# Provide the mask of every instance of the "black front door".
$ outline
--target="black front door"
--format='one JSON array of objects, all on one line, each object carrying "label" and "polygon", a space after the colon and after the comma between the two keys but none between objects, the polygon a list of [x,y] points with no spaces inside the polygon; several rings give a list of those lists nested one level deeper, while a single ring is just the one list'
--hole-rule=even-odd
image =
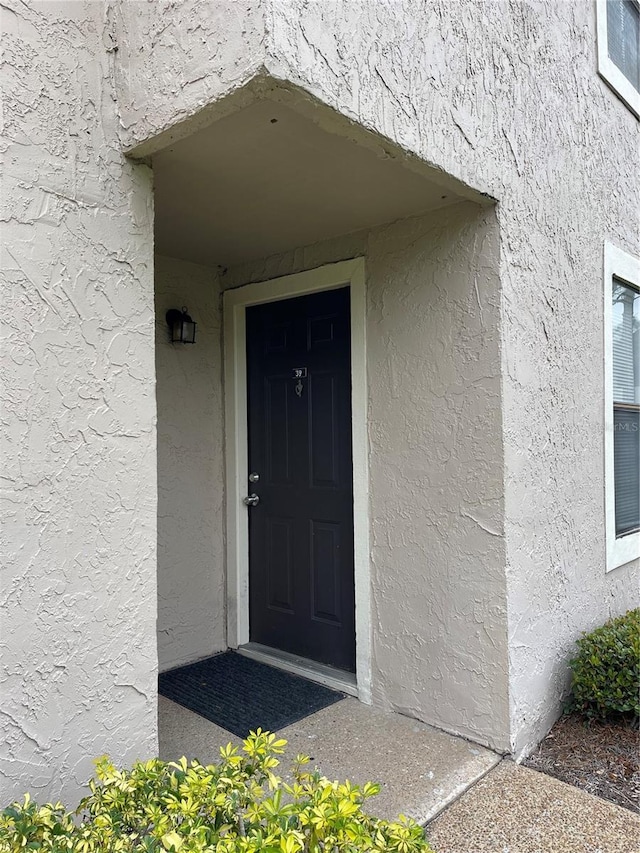
[{"label": "black front door", "polygon": [[350,321],[349,288],[343,288],[247,308],[246,316],[248,392],[249,474],[259,475],[246,485],[260,500],[249,509],[250,640],[352,672],[355,668],[352,455],[351,444]]}]

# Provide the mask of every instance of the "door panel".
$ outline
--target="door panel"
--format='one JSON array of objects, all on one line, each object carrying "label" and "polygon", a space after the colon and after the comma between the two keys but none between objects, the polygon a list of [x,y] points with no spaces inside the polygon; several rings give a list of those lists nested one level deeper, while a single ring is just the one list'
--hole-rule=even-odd
[{"label": "door panel", "polygon": [[311,562],[311,569],[313,581],[313,598],[312,615],[314,619],[320,619],[337,625],[341,625],[340,564],[340,545],[341,535],[340,524],[311,520],[311,539],[312,543]]},{"label": "door panel", "polygon": [[291,447],[290,436],[291,430],[290,419],[292,415],[289,404],[289,379],[282,376],[268,376],[264,378],[265,390],[264,398],[265,408],[264,428],[267,445],[266,474],[269,481],[273,483],[287,484],[291,483]]},{"label": "door panel", "polygon": [[261,497],[258,505],[249,509],[250,573],[250,637],[253,641],[354,672],[355,668],[355,630],[354,607],[349,288],[345,288],[247,308],[247,339],[249,471],[259,473],[259,480],[248,487]]},{"label": "door panel", "polygon": [[309,436],[311,459],[310,473],[312,487],[339,487],[339,464],[338,429],[339,411],[335,376],[327,373],[315,373],[310,391],[312,396],[309,426]]},{"label": "door panel", "polygon": [[266,522],[267,546],[266,559],[267,563],[266,568],[268,579],[268,606],[292,614],[294,605],[293,594],[293,520],[273,517],[269,516]]}]

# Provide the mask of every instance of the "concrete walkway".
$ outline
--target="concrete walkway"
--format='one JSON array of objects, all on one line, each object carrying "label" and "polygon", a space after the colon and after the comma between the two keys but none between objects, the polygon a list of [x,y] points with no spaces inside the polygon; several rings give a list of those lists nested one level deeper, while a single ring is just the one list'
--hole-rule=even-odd
[{"label": "concrete walkway", "polygon": [[[330,779],[349,779],[355,783],[374,781],[382,784],[382,792],[368,803],[369,811],[382,817],[396,818],[401,812],[424,824],[499,762],[499,756],[484,748],[403,716],[377,710],[349,697],[281,730],[279,734],[289,742],[281,770],[287,767],[287,754],[291,760],[299,753],[309,755],[317,767]],[[172,760],[184,755],[210,764],[219,758],[219,747],[229,742],[238,743],[240,739],[170,700],[159,697],[160,758]]]},{"label": "concrete walkway", "polygon": [[427,835],[435,853],[638,853],[640,849],[640,818],[627,810],[545,775],[505,760],[449,807],[427,827]]},{"label": "concrete walkway", "polygon": [[[370,708],[349,697],[278,732],[289,744],[281,767],[284,776],[288,758],[304,752],[327,777],[361,783],[371,780],[382,783],[382,793],[368,803],[371,813],[392,819],[402,813],[427,826],[427,835],[435,853],[640,853],[640,818],[624,809],[536,771],[513,764],[486,749],[403,716]],[[241,739],[161,696],[159,700],[160,757],[168,761],[185,755],[209,763],[219,759],[219,746]]]}]

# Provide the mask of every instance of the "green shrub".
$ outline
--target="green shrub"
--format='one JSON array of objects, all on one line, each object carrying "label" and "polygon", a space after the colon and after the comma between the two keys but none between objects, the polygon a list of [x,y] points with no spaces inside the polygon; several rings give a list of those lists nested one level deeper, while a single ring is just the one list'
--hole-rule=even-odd
[{"label": "green shrub", "polygon": [[242,752],[230,745],[221,749],[221,762],[208,766],[182,758],[178,763],[166,763],[157,759],[136,763],[130,771],[116,769],[105,756],[97,761],[97,778],[89,783],[91,794],[83,800],[74,816],[60,804],[39,807],[29,798],[4,810],[0,816],[0,852],[9,853],[20,851],[45,851],[49,853],[190,853],[351,853],[370,850],[379,853],[428,853],[429,849],[420,826],[403,818],[394,823],[367,816],[361,808],[365,800],[379,791],[378,786],[369,783],[360,788],[347,782],[340,784],[303,769],[309,759],[297,756],[291,785],[273,774],[286,742],[259,730],[244,741]]},{"label": "green shrub", "polygon": [[567,710],[577,712],[591,719],[607,719],[622,715],[634,715],[636,719],[640,716],[640,609],[629,611],[623,616],[610,620],[602,626],[582,636],[577,642],[578,654],[570,663],[573,674],[571,696]]}]

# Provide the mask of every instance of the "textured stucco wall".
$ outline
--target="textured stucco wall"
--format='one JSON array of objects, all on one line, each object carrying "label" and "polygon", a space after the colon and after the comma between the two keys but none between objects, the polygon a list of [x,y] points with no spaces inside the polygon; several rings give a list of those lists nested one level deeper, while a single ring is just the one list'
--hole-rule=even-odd
[{"label": "textured stucco wall", "polygon": [[365,256],[367,299],[367,371],[369,390],[370,491],[373,661],[373,701],[506,751],[509,745],[508,671],[505,560],[503,529],[503,467],[499,320],[500,316],[498,233],[495,211],[464,202],[424,217],[408,220],[230,270],[221,280],[224,287],[265,279],[360,255]]},{"label": "textured stucco wall", "polygon": [[3,53],[2,286],[1,461],[4,490],[0,595],[0,801],[3,805],[29,789],[38,797],[75,799],[92,772],[92,758],[107,752],[123,762],[156,752],[156,470],[151,172],[128,162],[121,156],[108,32],[102,3],[28,3],[5,0],[1,15]]},{"label": "textured stucco wall", "polygon": [[602,248],[606,238],[639,256],[640,139],[638,122],[597,75],[595,4],[589,0],[574,2],[503,0],[413,0],[355,3],[272,0],[265,14],[269,35],[267,68],[275,75],[298,84],[355,120],[395,140],[422,157],[499,200],[503,328],[502,360],[507,562],[511,662],[512,748],[518,754],[544,734],[558,712],[567,677],[566,658],[578,633],[638,602],[638,563],[605,574],[603,469]]},{"label": "textured stucco wall", "polygon": [[[202,109],[261,69],[299,85],[344,114],[499,200],[505,527],[510,666],[511,746],[519,753],[550,725],[566,682],[565,656],[579,631],[637,602],[638,564],[604,573],[602,310],[602,246],[605,239],[640,255],[637,210],[640,181],[639,123],[597,76],[594,3],[517,0],[424,0],[209,2],[26,3],[4,0],[1,23],[6,60],[2,239],[9,322],[2,395],[4,473],[11,486],[3,532],[2,635],[3,672],[3,799],[27,786],[67,794],[89,774],[88,756],[109,750],[122,759],[152,752],[155,744],[155,437],[151,188],[148,170],[127,163],[120,153]],[[392,530],[383,512],[373,545],[381,585],[392,552],[408,552],[415,567],[421,545],[412,543],[412,515]],[[495,614],[474,610],[453,586],[432,632],[444,631],[456,600],[465,611],[463,624],[494,643],[504,598],[495,580]],[[400,459],[386,459],[386,436],[371,433],[381,472],[385,465],[416,465],[417,408],[402,416],[399,408],[388,414],[404,418]],[[380,304],[370,304],[380,335],[390,334],[400,315],[388,276],[379,277]],[[383,634],[397,616],[388,602],[376,615],[380,657],[391,680],[399,646],[392,648]],[[468,662],[476,684],[495,678],[490,657],[476,656]],[[431,686],[420,682],[417,694],[392,697],[392,682],[383,689],[389,701],[410,711]],[[407,638],[422,619],[405,589]],[[484,538],[459,551],[463,564],[484,548]],[[389,385],[411,402],[411,394],[388,369]],[[421,336],[413,321],[406,330],[408,347]],[[496,511],[492,479],[482,502]],[[481,722],[501,709],[471,708]],[[443,387],[441,405],[456,404],[455,395]],[[462,702],[458,688],[441,701]],[[481,537],[479,525],[467,518],[473,537]],[[420,661],[425,649],[405,641]]]},{"label": "textured stucco wall", "polygon": [[[226,649],[225,622],[223,443],[223,411],[220,291],[216,273],[209,268],[175,259],[155,256],[156,293],[156,358],[158,426],[157,442],[158,464],[158,654],[160,671]],[[165,319],[167,309],[185,306],[197,323],[197,339],[195,346],[170,344]]]},{"label": "textured stucco wall", "polygon": [[123,146],[128,149],[167,130],[173,136],[180,132],[176,125],[198,112],[206,121],[207,107],[254,75],[264,62],[266,35],[262,0],[127,0],[109,0],[110,16],[113,21],[113,38],[118,47],[117,82]]}]

